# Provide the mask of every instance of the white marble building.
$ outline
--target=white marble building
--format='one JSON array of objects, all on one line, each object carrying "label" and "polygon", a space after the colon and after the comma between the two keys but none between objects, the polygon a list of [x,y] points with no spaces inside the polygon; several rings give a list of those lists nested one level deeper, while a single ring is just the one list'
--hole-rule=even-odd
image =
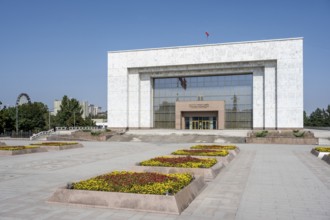
[{"label": "white marble building", "polygon": [[[177,78],[181,80],[186,76],[188,81],[196,76],[219,76],[219,83],[222,79],[221,76],[248,74],[252,78],[251,86],[251,112],[250,123],[244,128],[263,129],[303,128],[303,38],[282,39],[229,43],[148,49],[125,51],[108,51],[108,128],[147,128],[162,127],[161,123],[155,126],[157,116],[155,110],[155,94],[154,87],[155,79],[168,77],[173,79]],[[190,87],[188,82],[188,88],[181,89],[182,96],[188,96]],[[228,111],[239,111],[234,107],[230,107]],[[189,99],[178,97],[177,100],[184,101]],[[224,100],[226,105],[234,104]],[[171,124],[175,118],[169,117]],[[199,91],[206,92],[207,87]],[[230,122],[223,129],[229,128]],[[215,101],[222,101],[220,97]],[[216,120],[229,120],[217,118]],[[196,103],[200,100],[196,98]],[[182,130],[186,126],[182,125]]]}]

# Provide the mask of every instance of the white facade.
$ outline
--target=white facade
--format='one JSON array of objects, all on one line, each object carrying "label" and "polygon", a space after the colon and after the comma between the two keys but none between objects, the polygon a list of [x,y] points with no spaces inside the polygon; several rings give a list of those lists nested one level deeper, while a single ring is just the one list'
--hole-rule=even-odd
[{"label": "white facade", "polygon": [[153,96],[152,86],[153,78],[187,76],[197,76],[217,74],[236,74],[249,72],[253,74],[253,128],[277,129],[286,128],[303,128],[303,38],[294,38],[292,39],[285,39],[203,45],[180,47],[108,52],[108,128],[153,128],[153,110],[152,106]]}]

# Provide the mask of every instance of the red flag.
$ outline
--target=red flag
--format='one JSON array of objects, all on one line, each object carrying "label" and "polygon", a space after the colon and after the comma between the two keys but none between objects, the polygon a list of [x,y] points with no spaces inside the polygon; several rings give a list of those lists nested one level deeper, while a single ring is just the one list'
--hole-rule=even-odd
[{"label": "red flag", "polygon": [[186,90],[187,86],[187,82],[185,78],[183,77],[178,77],[179,80],[182,88],[185,90]]},{"label": "red flag", "polygon": [[209,37],[209,33],[207,32],[205,32],[206,36]]}]

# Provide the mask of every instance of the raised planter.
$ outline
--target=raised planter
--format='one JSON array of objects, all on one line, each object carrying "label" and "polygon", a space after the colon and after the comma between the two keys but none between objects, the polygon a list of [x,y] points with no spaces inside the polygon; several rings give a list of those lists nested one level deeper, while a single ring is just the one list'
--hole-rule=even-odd
[{"label": "raised planter", "polygon": [[125,209],[142,211],[166,213],[169,214],[179,214],[188,206],[204,187],[205,183],[202,177],[196,177],[190,184],[174,195],[162,195],[142,194],[111,192],[79,190],[74,190],[62,188],[57,189],[55,193],[48,199],[48,202],[55,203],[62,203],[83,206],[99,207],[106,208]]},{"label": "raised planter", "polygon": [[329,155],[330,153],[330,152],[323,152],[317,151],[314,147],[311,151],[311,153],[319,158],[323,159],[322,158],[326,155]]},{"label": "raised planter", "polygon": [[240,150],[237,146],[236,149],[232,150],[228,150],[230,154],[235,155],[233,156],[237,156],[237,155],[240,151]]},{"label": "raised planter", "polygon": [[[199,149],[214,150],[225,150],[229,151],[229,153],[233,154],[235,157],[240,151],[240,150],[237,146],[233,146],[236,148],[232,150],[230,149],[221,148],[221,147],[225,147],[227,146],[215,145],[209,145],[209,147],[208,149],[208,145],[198,145],[190,147],[190,149],[195,149],[193,150]],[[199,146],[200,146],[202,147],[200,148],[195,148]],[[217,148],[218,147],[220,148]]]},{"label": "raised planter", "polygon": [[[302,131],[279,130],[275,131],[256,131],[250,132],[248,133],[248,137],[246,137],[246,143],[265,144],[282,144],[303,145],[317,145],[318,143],[318,138],[315,138],[314,134],[312,132],[308,131]],[[259,134],[260,136],[257,135]]]},{"label": "raised planter", "polygon": [[33,153],[47,152],[47,150],[46,149],[38,148],[34,148],[18,150],[1,150],[1,147],[0,149],[0,155],[8,156],[13,155],[19,155]]},{"label": "raised planter", "polygon": [[57,151],[71,149],[78,148],[82,148],[83,146],[82,144],[78,143],[76,144],[67,145],[55,146],[39,145],[37,145],[41,147],[39,148],[46,149],[48,151]]},{"label": "raised planter", "polygon": [[254,137],[247,137],[246,139],[246,143],[265,144],[283,144],[302,145],[317,145],[318,143],[318,138],[296,138],[278,137],[260,137],[262,138]]},{"label": "raised planter", "polygon": [[215,165],[209,168],[191,168],[171,167],[151,166],[142,166],[137,163],[137,165],[132,167],[131,169],[132,171],[141,172],[155,172],[168,174],[177,173],[189,173],[195,176],[203,176],[205,180],[206,181],[210,181],[214,179],[220,172],[223,167],[224,167],[223,163],[218,161]]},{"label": "raised planter", "polygon": [[322,158],[322,160],[323,160],[330,165],[330,154],[326,154],[328,155],[324,155]]}]

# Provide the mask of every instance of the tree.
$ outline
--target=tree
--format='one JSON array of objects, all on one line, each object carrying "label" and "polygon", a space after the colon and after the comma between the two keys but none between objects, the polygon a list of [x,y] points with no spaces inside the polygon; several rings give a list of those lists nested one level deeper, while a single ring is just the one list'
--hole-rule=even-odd
[{"label": "tree", "polygon": [[72,98],[72,99],[69,98],[65,95],[62,99],[61,106],[60,104],[60,109],[57,114],[56,117],[56,122],[58,126],[63,126],[67,127],[74,126],[84,126],[84,120],[82,117],[83,112],[81,107],[79,103],[76,99]]},{"label": "tree", "polygon": [[87,116],[89,117],[85,118],[84,122],[84,126],[95,126],[95,122],[93,121],[91,116]]},{"label": "tree", "polygon": [[40,102],[36,102],[29,104],[29,103],[18,106],[18,118],[19,130],[28,131],[38,132],[46,129],[46,118],[48,111],[48,109],[46,105]]},{"label": "tree", "polygon": [[310,125],[316,127],[324,126],[324,118],[323,111],[319,108],[318,108],[313,112],[311,113],[310,118]]},{"label": "tree", "polygon": [[325,118],[325,126],[330,127],[330,105],[328,105],[326,110],[325,113],[326,113]]},{"label": "tree", "polygon": [[15,108],[8,108],[4,107],[4,108],[0,110],[0,133],[3,133],[7,131],[11,131],[15,130]]},{"label": "tree", "polygon": [[308,116],[307,115],[306,111],[304,111],[303,114],[304,126],[310,126],[310,120]]}]

